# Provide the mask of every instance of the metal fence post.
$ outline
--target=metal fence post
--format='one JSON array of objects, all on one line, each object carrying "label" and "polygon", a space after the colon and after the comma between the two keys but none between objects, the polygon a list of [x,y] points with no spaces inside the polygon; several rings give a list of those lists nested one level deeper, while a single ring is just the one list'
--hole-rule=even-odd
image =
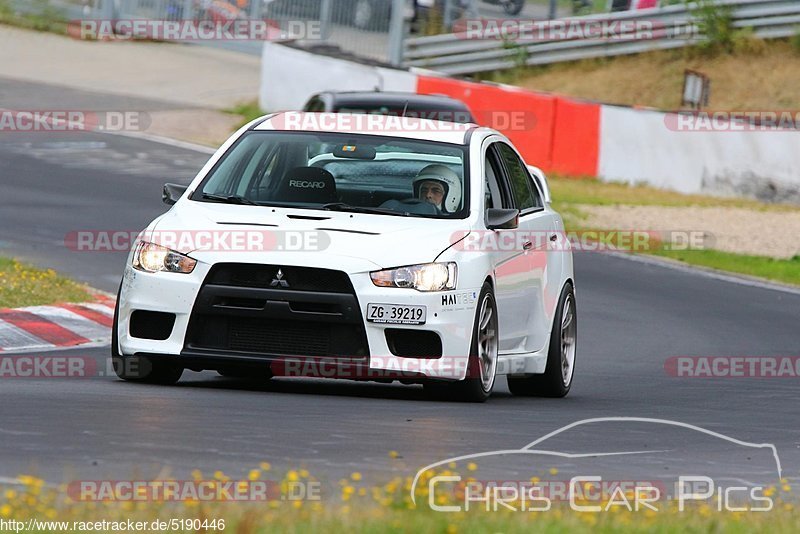
[{"label": "metal fence post", "polygon": [[95,4],[95,9],[98,18],[106,20],[114,19],[114,9],[113,0],[99,0]]},{"label": "metal fence post", "polygon": [[183,0],[182,18],[185,20],[190,20],[194,19],[194,0]]},{"label": "metal fence post", "polygon": [[391,65],[396,66],[401,66],[403,62],[403,50],[407,27],[405,18],[406,0],[387,0],[392,2],[389,32],[389,40],[388,59]]},{"label": "metal fence post", "polygon": [[261,0],[250,0],[248,6],[248,15],[250,19],[257,19],[261,17],[260,9],[261,5]]},{"label": "metal fence post", "polygon": [[321,0],[322,2],[320,9],[320,23],[321,25],[320,32],[323,39],[326,40],[330,37],[331,29],[331,22],[332,0]]},{"label": "metal fence post", "polygon": [[453,18],[453,11],[455,7],[453,4],[453,0],[445,0],[444,4],[443,23],[444,27],[446,31],[450,31],[452,26]]}]

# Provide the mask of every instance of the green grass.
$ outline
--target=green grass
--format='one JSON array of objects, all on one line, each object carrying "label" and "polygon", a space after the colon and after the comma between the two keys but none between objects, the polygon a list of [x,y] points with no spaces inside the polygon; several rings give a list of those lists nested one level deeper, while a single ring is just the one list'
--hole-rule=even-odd
[{"label": "green grass", "polygon": [[60,276],[51,269],[44,270],[33,267],[8,258],[0,258],[0,308],[9,308],[51,304],[61,302],[84,302],[92,299],[86,287],[66,278]]},{"label": "green grass", "polygon": [[767,204],[752,200],[740,198],[722,198],[700,195],[689,195],[642,185],[630,185],[622,183],[607,183],[591,178],[573,179],[555,176],[547,178],[557,210],[575,204],[606,205],[624,204],[629,205],[692,206],[709,206],[738,207],[762,210],[787,211],[798,210],[800,207],[780,204]]},{"label": "green grass", "polygon": [[680,251],[656,250],[651,252],[654,255],[668,258],[694,265],[776,281],[789,284],[800,285],[800,256],[795,256],[788,260],[711,250],[698,250]]},{"label": "green grass", "polygon": [[[553,501],[551,509],[544,511],[521,511],[522,501],[512,502],[514,512],[500,507],[489,512],[477,502],[472,504],[470,511],[450,513],[435,511],[428,505],[427,484],[417,488],[417,505],[412,504],[409,492],[411,477],[398,477],[385,484],[368,484],[356,473],[340,481],[341,492],[322,492],[320,501],[294,500],[289,496],[287,483],[317,480],[302,471],[288,471],[283,478],[271,479],[281,488],[272,500],[253,503],[238,502],[156,501],[147,499],[118,501],[82,501],[79,490],[70,493],[67,486],[53,486],[36,477],[21,474],[13,486],[0,486],[0,519],[24,522],[32,518],[43,521],[86,522],[102,521],[145,521],[178,519],[225,520],[224,531],[248,534],[259,532],[324,533],[359,532],[381,534],[385,532],[444,533],[520,532],[577,533],[655,532],[660,533],[761,532],[794,533],[800,518],[790,486],[784,479],[779,487],[764,488],[760,493],[772,499],[773,507],[770,512],[731,513],[718,511],[714,499],[696,503],[680,513],[675,500],[654,502],[655,510],[627,511],[623,505],[611,506],[608,511],[593,513],[572,511],[565,502]],[[464,495],[448,492],[437,495],[438,505],[464,506]],[[611,501],[611,495],[592,501],[578,500],[577,504],[606,506]],[[263,480],[261,470],[253,470],[248,479]],[[218,471],[213,480],[230,480]],[[633,502],[633,494],[627,494],[623,500]],[[193,480],[203,480],[201,472]],[[542,504],[527,501],[526,506]],[[223,532],[208,528],[205,532]]]},{"label": "green grass", "polygon": [[32,0],[30,3],[33,9],[29,12],[18,12],[14,9],[9,0],[0,0],[0,24],[4,24],[31,30],[65,34],[67,29],[67,19],[56,9],[50,6],[46,0]]},{"label": "green grass", "polygon": [[236,128],[238,128],[259,117],[265,115],[265,112],[260,109],[257,101],[249,101],[251,102],[242,103],[230,108],[223,110],[227,113],[235,115],[238,115],[243,118]]}]

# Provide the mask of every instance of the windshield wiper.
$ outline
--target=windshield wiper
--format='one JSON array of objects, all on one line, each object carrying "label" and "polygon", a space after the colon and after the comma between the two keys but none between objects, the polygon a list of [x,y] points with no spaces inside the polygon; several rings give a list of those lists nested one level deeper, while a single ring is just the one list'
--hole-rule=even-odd
[{"label": "windshield wiper", "polygon": [[327,210],[374,214],[382,214],[402,216],[407,216],[411,214],[386,208],[382,208],[374,207],[376,208],[367,207],[353,206],[343,202],[334,202],[322,205],[319,209]]},{"label": "windshield wiper", "polygon": [[253,201],[239,195],[220,195],[207,193],[203,193],[202,198],[204,199],[243,205],[260,205]]}]

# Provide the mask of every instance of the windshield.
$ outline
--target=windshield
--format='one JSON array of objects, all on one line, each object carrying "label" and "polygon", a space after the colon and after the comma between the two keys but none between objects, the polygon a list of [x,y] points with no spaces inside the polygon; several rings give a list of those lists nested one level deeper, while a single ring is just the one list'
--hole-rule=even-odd
[{"label": "windshield", "polygon": [[195,201],[294,207],[307,209],[349,211],[434,218],[465,218],[468,214],[468,200],[464,177],[466,165],[466,147],[425,141],[338,133],[248,132],[225,154],[191,197]]}]

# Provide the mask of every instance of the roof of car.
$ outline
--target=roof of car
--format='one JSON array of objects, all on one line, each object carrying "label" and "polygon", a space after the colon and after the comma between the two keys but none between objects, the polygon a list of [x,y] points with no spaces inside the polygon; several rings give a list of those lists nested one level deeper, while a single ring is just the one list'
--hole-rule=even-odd
[{"label": "roof of car", "polygon": [[261,131],[294,131],[348,133],[359,135],[373,135],[433,141],[461,145],[467,144],[471,135],[479,126],[472,123],[456,123],[419,118],[347,113],[319,113],[290,111],[272,114],[267,116],[251,129]]},{"label": "roof of car", "polygon": [[462,110],[468,110],[468,107],[462,102],[456,99],[442,95],[423,95],[407,92],[356,91],[350,92],[324,92],[333,96],[335,100],[335,104],[339,106],[345,105],[368,104],[382,104],[388,106],[392,106],[403,107],[407,102],[413,104],[418,107],[431,107]]}]

